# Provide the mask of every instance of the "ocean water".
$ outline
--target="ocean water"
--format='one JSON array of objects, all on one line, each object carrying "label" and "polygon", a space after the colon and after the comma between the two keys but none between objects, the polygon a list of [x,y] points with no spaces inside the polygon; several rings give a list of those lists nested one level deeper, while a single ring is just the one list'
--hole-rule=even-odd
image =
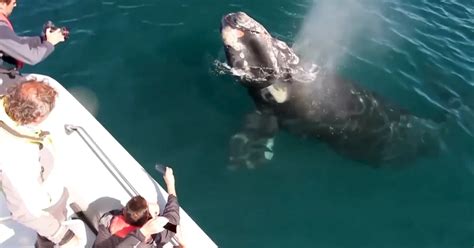
[{"label": "ocean water", "polygon": [[[77,96],[114,136],[156,179],[160,176],[152,169],[155,162],[170,164],[175,170],[180,203],[209,236],[222,247],[473,247],[474,238],[474,2],[470,0],[314,0],[274,0],[270,1],[240,0],[202,1],[184,0],[165,1],[147,0],[74,0],[40,1],[20,1],[12,17],[15,28],[20,33],[29,35],[40,34],[42,23],[51,20],[72,30],[70,39],[57,47],[52,56],[39,65],[25,68],[25,72],[36,72],[52,76]],[[219,33],[220,17],[232,11],[245,11],[264,25],[275,36],[304,50],[305,54],[319,63],[330,66],[340,74],[374,91],[396,104],[426,118],[444,117],[446,130],[442,138],[445,148],[439,155],[419,158],[415,161],[386,168],[374,168],[341,157],[323,143],[313,140],[303,140],[283,132],[276,137],[274,161],[256,169],[229,170],[227,166],[228,139],[239,130],[243,116],[254,108],[246,92],[231,76],[224,73],[217,65],[225,60]]]}]

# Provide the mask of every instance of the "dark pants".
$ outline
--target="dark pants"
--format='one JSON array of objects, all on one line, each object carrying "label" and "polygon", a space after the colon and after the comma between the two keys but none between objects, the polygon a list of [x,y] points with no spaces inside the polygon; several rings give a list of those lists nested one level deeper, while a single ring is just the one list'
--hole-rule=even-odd
[{"label": "dark pants", "polygon": [[[59,221],[61,222],[67,219],[67,211],[66,206],[69,195],[69,194],[66,188],[65,187],[62,195],[58,202],[54,205],[44,210],[48,212]],[[37,236],[37,240],[35,244],[35,248],[54,248],[54,243],[46,238],[38,234]]]}]

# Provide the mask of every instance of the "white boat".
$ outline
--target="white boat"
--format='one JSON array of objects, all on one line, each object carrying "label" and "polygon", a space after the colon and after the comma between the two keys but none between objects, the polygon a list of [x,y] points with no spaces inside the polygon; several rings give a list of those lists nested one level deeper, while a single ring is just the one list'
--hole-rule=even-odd
[{"label": "white boat", "polygon": [[[167,193],[88,111],[61,85],[55,80],[47,76],[36,74],[29,74],[39,79],[46,81],[52,86],[56,88],[59,93],[55,108],[43,125],[50,131],[62,146],[56,146],[56,153],[60,153],[68,159],[58,166],[64,171],[65,181],[70,193],[69,203],[75,202],[83,211],[87,220],[96,225],[101,214],[110,210],[120,208],[130,199],[133,194],[138,193],[143,196],[149,201],[157,201],[162,210],[166,202]],[[33,247],[36,237],[35,232],[11,220],[3,194],[0,194],[0,247]],[[186,246],[204,248],[217,246],[195,222],[180,208],[181,225]],[[92,228],[87,228],[87,247],[91,247],[95,239]],[[74,211],[68,209],[69,216],[75,216]],[[179,171],[175,171],[176,177],[179,182]],[[177,186],[178,200],[179,198],[179,186]]]}]

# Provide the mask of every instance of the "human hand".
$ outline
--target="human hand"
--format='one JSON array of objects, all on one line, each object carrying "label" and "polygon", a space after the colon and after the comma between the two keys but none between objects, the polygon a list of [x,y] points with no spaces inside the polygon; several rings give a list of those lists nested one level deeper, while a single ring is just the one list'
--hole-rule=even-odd
[{"label": "human hand", "polygon": [[52,44],[55,45],[59,43],[59,42],[63,42],[65,39],[65,38],[62,32],[59,28],[53,31],[52,32],[51,28],[47,28],[46,31],[46,40]]},{"label": "human hand", "polygon": [[78,236],[76,235],[74,235],[73,238],[63,245],[59,246],[61,248],[75,248],[82,247],[81,244],[82,243]]},{"label": "human hand", "polygon": [[178,243],[178,248],[185,248],[187,246],[185,240],[185,236],[182,225],[178,225],[177,228],[177,232],[175,236],[176,239]]},{"label": "human hand", "polygon": [[148,239],[153,234],[159,233],[164,230],[164,225],[170,221],[165,217],[159,216],[157,217],[155,217],[149,220],[140,228],[140,232]]},{"label": "human hand", "polygon": [[176,185],[175,184],[175,179],[172,168],[168,167],[167,166],[164,174],[163,177],[165,181],[165,182],[168,187]]},{"label": "human hand", "polygon": [[72,219],[64,222],[64,223],[70,231],[72,231],[74,235],[72,239],[67,242],[67,243],[60,246],[58,247],[65,248],[82,248],[86,246],[87,240],[86,227],[84,222],[78,219]]},{"label": "human hand", "polygon": [[158,216],[160,212],[160,208],[158,204],[154,202],[148,202],[148,208],[150,213],[152,217],[156,217]]}]

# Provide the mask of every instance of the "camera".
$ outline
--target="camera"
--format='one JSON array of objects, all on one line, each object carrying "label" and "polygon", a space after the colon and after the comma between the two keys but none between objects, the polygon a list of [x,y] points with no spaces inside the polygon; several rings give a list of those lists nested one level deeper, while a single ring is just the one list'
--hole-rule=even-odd
[{"label": "camera", "polygon": [[43,35],[42,33],[43,40],[46,40],[46,31],[49,27],[51,30],[52,31],[56,31],[54,30],[60,29],[63,36],[66,41],[69,37],[69,30],[65,27],[56,27],[52,21],[47,21],[43,26]]}]

